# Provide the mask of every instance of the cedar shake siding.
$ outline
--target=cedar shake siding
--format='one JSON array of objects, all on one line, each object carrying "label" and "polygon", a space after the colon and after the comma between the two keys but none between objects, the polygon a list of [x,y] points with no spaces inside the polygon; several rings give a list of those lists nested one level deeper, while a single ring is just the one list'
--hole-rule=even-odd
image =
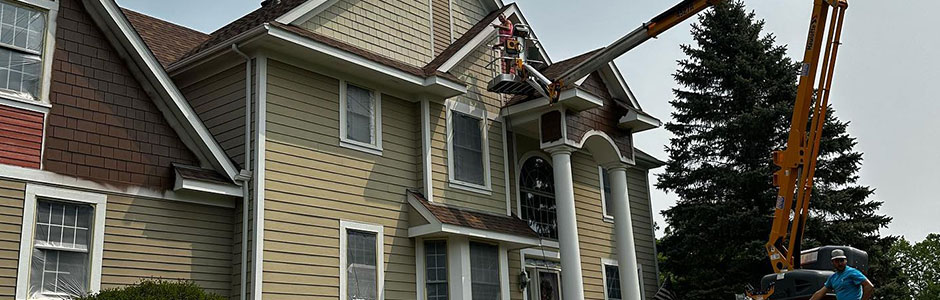
[{"label": "cedar shake siding", "polygon": [[53,172],[108,182],[164,188],[172,185],[171,163],[198,165],[196,158],[184,145],[120,57],[88,15],[79,0],[63,0],[60,4],[50,95],[52,107],[49,117],[44,168]]},{"label": "cedar shake siding", "polygon": [[41,113],[0,105],[0,139],[0,164],[6,164],[30,168],[38,169],[40,165],[41,150],[43,130],[43,114]]}]

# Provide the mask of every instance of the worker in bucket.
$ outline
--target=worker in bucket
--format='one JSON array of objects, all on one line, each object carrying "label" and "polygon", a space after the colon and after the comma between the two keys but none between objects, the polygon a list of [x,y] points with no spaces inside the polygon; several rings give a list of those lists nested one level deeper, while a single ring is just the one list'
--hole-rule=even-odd
[{"label": "worker in bucket", "polygon": [[[501,24],[493,26],[498,30],[499,43],[493,47],[502,50],[501,55],[504,57],[509,57],[509,52],[507,41],[514,39],[514,25],[511,20],[500,14],[498,18]],[[506,58],[501,60],[502,69],[504,74],[515,74],[514,59],[510,58]]]},{"label": "worker in bucket", "polygon": [[820,300],[829,292],[835,291],[837,300],[868,300],[872,298],[874,290],[872,283],[859,270],[847,265],[847,258],[842,249],[836,249],[831,252],[831,258],[835,273],[831,275],[825,283],[823,287],[812,296],[811,300]]}]

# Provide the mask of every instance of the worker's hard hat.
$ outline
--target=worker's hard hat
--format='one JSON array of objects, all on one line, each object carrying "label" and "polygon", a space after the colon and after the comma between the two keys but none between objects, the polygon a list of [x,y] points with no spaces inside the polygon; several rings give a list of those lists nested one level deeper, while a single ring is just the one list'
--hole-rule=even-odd
[{"label": "worker's hard hat", "polygon": [[847,258],[844,253],[844,251],[840,249],[836,249],[831,252],[831,258],[832,260],[841,259],[845,259]]}]

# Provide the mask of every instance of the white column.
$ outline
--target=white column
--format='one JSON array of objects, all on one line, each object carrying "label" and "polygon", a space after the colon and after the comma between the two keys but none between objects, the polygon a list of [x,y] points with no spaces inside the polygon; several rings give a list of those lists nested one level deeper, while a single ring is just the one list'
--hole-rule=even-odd
[{"label": "white column", "polygon": [[619,265],[620,282],[623,299],[641,299],[640,285],[637,262],[631,215],[629,202],[626,171],[626,167],[621,165],[616,165],[608,168],[611,191],[611,198],[609,202],[613,211],[616,247]]},{"label": "white column", "polygon": [[584,299],[582,271],[575,207],[571,166],[571,159],[572,147],[562,146],[546,150],[552,154],[553,167],[559,247],[560,253],[563,299]]},{"label": "white column", "polygon": [[450,237],[447,242],[448,252],[447,251],[448,262],[448,269],[449,295],[455,299],[472,299],[471,282],[470,273],[471,275],[471,269],[469,247],[469,239],[465,236],[456,235]]}]

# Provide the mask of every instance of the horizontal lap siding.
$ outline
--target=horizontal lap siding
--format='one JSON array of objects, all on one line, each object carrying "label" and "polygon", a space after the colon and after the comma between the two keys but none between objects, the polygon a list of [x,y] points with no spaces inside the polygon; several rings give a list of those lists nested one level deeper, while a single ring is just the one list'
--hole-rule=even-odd
[{"label": "horizontal lap siding", "polygon": [[452,0],[451,4],[454,24],[454,40],[462,36],[473,26],[489,14],[479,1],[473,0]]},{"label": "horizontal lap siding", "polygon": [[42,113],[34,112],[7,106],[0,106],[0,132],[4,132],[0,137],[0,164],[7,164],[38,169],[40,165],[41,149],[43,132],[44,118]]},{"label": "horizontal lap siding", "polygon": [[243,64],[235,66],[199,80],[195,80],[180,88],[182,92],[211,133],[230,158],[238,164],[242,164],[244,160],[245,88],[245,69]]},{"label": "horizontal lap siding", "polygon": [[406,0],[390,2],[379,0],[340,0],[300,26],[309,30],[404,63],[420,67],[431,61],[430,20],[428,0]]},{"label": "horizontal lap siding", "polygon": [[277,62],[269,59],[266,161],[264,299],[312,299],[335,298],[339,293],[339,220],[384,225],[385,291],[387,299],[415,299],[415,277],[414,244],[407,236],[408,220],[408,206],[405,202],[405,189],[418,187],[419,121],[417,104],[386,95],[382,95],[383,149],[381,157],[339,146],[338,80]]},{"label": "horizontal lap siding", "polygon": [[635,241],[637,250],[638,260],[642,265],[643,271],[643,281],[647,299],[652,299],[658,289],[657,258],[656,259],[655,239],[652,227],[651,210],[652,211],[649,193],[648,170],[631,168],[627,170],[628,182],[628,186],[630,198]]},{"label": "horizontal lap siding", "polygon": [[102,289],[129,285],[150,277],[191,280],[211,292],[226,296],[231,292],[234,218],[232,209],[207,206],[173,201],[113,196],[108,196],[102,268]]},{"label": "horizontal lap siding", "polygon": [[433,23],[434,45],[435,55],[439,54],[450,45],[453,40],[451,35],[450,14],[450,0],[431,0],[433,13],[432,15]]},{"label": "horizontal lap siding", "polygon": [[15,292],[18,260],[23,209],[23,204],[25,197],[25,183],[0,180],[0,298],[13,299]]}]

